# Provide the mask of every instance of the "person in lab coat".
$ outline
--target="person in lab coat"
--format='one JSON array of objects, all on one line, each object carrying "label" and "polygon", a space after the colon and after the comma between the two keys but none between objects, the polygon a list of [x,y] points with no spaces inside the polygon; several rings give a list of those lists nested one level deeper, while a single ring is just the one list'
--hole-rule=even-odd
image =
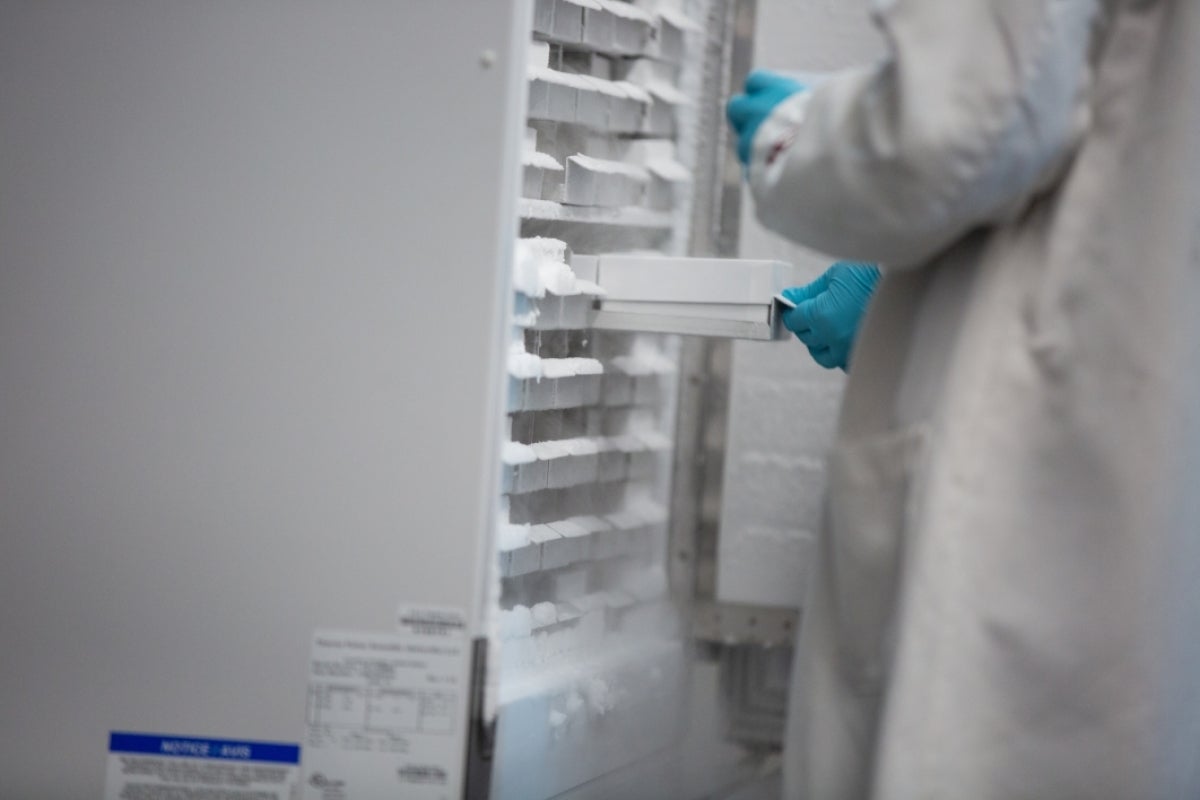
[{"label": "person in lab coat", "polygon": [[798,649],[786,742],[786,798],[1141,800],[1200,797],[1200,1],[1177,0],[875,0],[873,13],[891,48],[888,59],[805,88],[777,75],[757,72],[730,106],[758,216],[771,229],[823,252],[880,264],[883,277],[833,298],[821,284],[803,290],[792,327],[822,346],[803,309],[829,326],[847,302],[867,309],[849,353],[849,378],[829,470],[824,529]]}]

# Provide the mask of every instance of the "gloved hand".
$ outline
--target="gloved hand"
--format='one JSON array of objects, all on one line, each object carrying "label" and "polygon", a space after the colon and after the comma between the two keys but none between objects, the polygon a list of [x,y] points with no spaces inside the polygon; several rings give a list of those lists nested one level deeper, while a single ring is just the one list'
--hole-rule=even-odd
[{"label": "gloved hand", "polygon": [[796,304],[796,308],[784,312],[782,321],[808,348],[815,361],[825,368],[847,368],[860,323],[880,276],[880,270],[872,264],[851,262],[837,262],[815,281],[805,286],[786,289],[781,294]]},{"label": "gloved hand", "polygon": [[788,77],[765,70],[755,70],[749,74],[745,82],[745,93],[732,98],[727,105],[727,117],[738,138],[737,155],[743,165],[748,165],[752,151],[753,138],[759,127],[776,105],[796,93],[807,89],[804,85]]}]

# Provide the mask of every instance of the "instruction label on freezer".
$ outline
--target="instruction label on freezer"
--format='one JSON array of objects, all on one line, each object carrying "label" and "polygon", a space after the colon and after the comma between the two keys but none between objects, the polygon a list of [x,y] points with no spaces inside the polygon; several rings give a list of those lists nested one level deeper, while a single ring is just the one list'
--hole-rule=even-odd
[{"label": "instruction label on freezer", "polygon": [[462,612],[457,609],[438,607],[429,607],[402,605],[397,609],[397,627],[400,633],[437,639],[456,639],[461,642],[466,639],[466,621]]},{"label": "instruction label on freezer", "polygon": [[400,631],[394,634],[325,630],[314,633],[310,663],[307,736],[302,773],[304,800],[367,800],[402,797],[417,800],[456,800],[461,797],[466,743],[465,716],[469,678],[469,642],[461,614],[439,610],[402,609]]},{"label": "instruction label on freezer", "polygon": [[301,748],[297,744],[174,736],[123,732],[111,732],[104,800],[208,800],[215,797],[224,800],[295,800]]}]

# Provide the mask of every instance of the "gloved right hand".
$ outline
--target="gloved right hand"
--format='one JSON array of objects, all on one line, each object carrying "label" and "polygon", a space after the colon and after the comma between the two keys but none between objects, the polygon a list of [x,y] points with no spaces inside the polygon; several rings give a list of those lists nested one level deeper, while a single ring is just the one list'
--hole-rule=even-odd
[{"label": "gloved right hand", "polygon": [[783,313],[782,321],[808,348],[814,360],[824,368],[847,368],[860,324],[880,276],[880,270],[873,264],[850,262],[837,262],[815,281],[805,286],[786,289],[781,294],[797,306]]},{"label": "gloved right hand", "polygon": [[737,154],[742,164],[748,166],[752,151],[754,135],[776,105],[791,96],[806,89],[804,85],[788,77],[765,70],[755,70],[748,75],[745,82],[745,93],[732,98],[727,105],[727,118],[738,137]]}]

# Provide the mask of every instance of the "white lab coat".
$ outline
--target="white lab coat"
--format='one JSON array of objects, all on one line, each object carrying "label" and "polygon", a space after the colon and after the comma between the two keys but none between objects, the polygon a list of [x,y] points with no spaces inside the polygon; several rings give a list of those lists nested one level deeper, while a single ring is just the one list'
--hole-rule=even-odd
[{"label": "white lab coat", "polygon": [[815,584],[804,614],[788,728],[786,798],[1122,800],[1200,798],[1200,0],[895,0],[875,3],[875,16],[893,51],[882,64],[841,75],[779,105],[757,132],[749,176],[758,214],[774,231],[834,255],[883,263],[886,274],[859,336],[829,471],[830,488]]}]

